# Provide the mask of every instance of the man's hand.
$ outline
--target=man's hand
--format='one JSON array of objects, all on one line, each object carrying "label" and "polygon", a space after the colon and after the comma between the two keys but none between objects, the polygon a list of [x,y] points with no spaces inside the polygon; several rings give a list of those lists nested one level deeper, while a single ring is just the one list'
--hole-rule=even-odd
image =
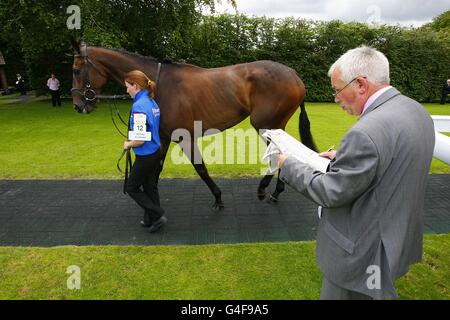
[{"label": "man's hand", "polygon": [[284,162],[288,157],[288,155],[286,154],[280,154],[278,158],[278,167],[281,168]]},{"label": "man's hand", "polygon": [[[326,151],[319,154],[319,156],[333,160],[336,156],[336,151],[334,150],[330,150],[332,151]],[[288,155],[286,154],[280,154],[278,157],[278,167],[281,168],[284,162],[288,157]]]},{"label": "man's hand", "polygon": [[333,160],[336,156],[336,151],[334,150],[330,150],[332,151],[326,151],[319,154],[319,156],[330,159],[331,160]]}]

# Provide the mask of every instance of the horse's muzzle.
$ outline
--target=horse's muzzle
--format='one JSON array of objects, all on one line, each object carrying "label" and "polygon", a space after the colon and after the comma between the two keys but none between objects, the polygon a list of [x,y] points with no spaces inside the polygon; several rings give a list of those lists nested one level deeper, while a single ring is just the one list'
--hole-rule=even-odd
[{"label": "horse's muzzle", "polygon": [[74,104],[74,111],[75,109],[78,113],[89,114],[93,109],[94,108],[90,105],[86,103],[81,105],[78,104]]},{"label": "horse's muzzle", "polygon": [[82,113],[85,109],[85,105],[74,104],[74,108],[73,106],[74,110],[75,110],[79,113]]}]

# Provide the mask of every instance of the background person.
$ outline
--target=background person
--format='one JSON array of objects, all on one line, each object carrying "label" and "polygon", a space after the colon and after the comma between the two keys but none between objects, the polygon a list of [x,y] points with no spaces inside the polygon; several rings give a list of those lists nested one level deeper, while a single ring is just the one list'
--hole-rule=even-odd
[{"label": "background person", "polygon": [[144,210],[144,218],[141,222],[142,225],[149,228],[149,232],[154,232],[158,230],[167,223],[167,219],[164,215],[164,211],[160,206],[160,202],[158,188],[158,180],[160,169],[160,140],[159,133],[160,111],[159,107],[153,99],[156,86],[143,72],[136,70],[128,73],[125,77],[125,84],[127,89],[127,93],[134,99],[130,115],[129,126],[129,130],[135,134],[152,135],[148,141],[130,138],[124,142],[124,149],[128,150],[132,147],[136,157],[126,187],[126,193],[130,195]]},{"label": "background person", "polygon": [[24,78],[19,74],[17,74],[16,77],[17,77],[16,84],[18,90],[21,94],[22,95],[26,95],[26,91]]},{"label": "background person", "polygon": [[323,274],[321,299],[380,299],[397,297],[394,285],[396,279],[408,272],[409,265],[420,261],[422,256],[423,224],[423,209],[426,184],[434,147],[435,135],[433,122],[426,110],[417,102],[403,95],[389,84],[389,62],[382,53],[372,48],[364,46],[346,52],[331,67],[329,71],[332,86],[335,91],[335,101],[350,114],[359,116],[359,120],[344,136],[338,151],[321,154],[332,159],[326,173],[319,172],[291,157],[280,155],[278,163],[281,167],[280,178],[324,208],[319,208],[320,217],[317,238],[317,262]]},{"label": "background person", "polygon": [[48,79],[47,84],[48,87],[52,98],[52,104],[54,108],[56,105],[61,106],[60,91],[59,92],[60,84],[60,83],[53,73],[52,73],[50,78]]},{"label": "background person", "polygon": [[448,79],[444,84],[442,90],[442,94],[440,104],[445,104],[447,98],[450,93],[450,79]]}]

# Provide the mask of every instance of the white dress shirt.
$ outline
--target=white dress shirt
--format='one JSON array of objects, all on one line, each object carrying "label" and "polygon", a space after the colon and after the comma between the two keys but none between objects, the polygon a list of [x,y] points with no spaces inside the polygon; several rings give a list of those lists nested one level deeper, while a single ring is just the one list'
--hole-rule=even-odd
[{"label": "white dress shirt", "polygon": [[56,77],[55,79],[49,78],[47,82],[47,86],[48,86],[50,90],[56,91],[59,90],[60,83],[58,79]]},{"label": "white dress shirt", "polygon": [[388,86],[381,89],[380,89],[370,96],[368,100],[367,100],[365,104],[362,112],[361,115],[364,114],[364,113],[369,106],[380,96],[388,90],[392,88],[392,86]]}]

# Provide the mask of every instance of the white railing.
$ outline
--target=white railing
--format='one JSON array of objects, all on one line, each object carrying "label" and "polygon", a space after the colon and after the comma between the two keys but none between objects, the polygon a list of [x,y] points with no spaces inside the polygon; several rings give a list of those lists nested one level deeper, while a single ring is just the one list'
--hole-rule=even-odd
[{"label": "white railing", "polygon": [[434,115],[436,116],[431,116],[434,122],[435,129],[436,135],[436,139],[434,152],[434,156],[440,160],[445,162],[450,165],[450,137],[443,134],[440,132],[450,132],[450,116]]}]

